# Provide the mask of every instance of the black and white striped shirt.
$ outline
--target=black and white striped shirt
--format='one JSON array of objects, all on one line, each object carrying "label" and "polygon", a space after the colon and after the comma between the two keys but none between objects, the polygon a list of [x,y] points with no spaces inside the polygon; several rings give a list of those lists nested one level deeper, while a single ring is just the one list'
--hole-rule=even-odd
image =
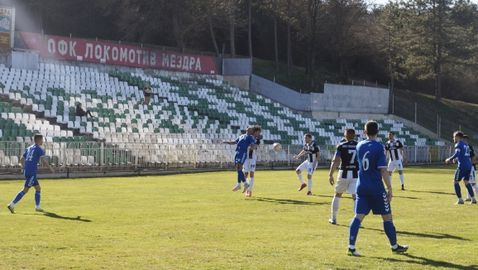
[{"label": "black and white striped shirt", "polygon": [[398,140],[392,140],[394,141],[388,140],[385,146],[386,152],[387,150],[391,161],[402,160],[402,158],[401,149],[403,148],[403,144]]},{"label": "black and white striped shirt", "polygon": [[358,178],[358,162],[356,148],[358,142],[354,140],[342,142],[337,146],[336,153],[336,157],[341,157],[341,162],[339,167],[341,172],[341,178],[346,179],[350,178],[350,175],[353,179]]},{"label": "black and white striped shirt", "polygon": [[320,150],[319,146],[313,141],[309,144],[304,144],[303,150],[306,152],[308,161],[310,162],[314,162],[316,159],[316,154],[321,151]]}]

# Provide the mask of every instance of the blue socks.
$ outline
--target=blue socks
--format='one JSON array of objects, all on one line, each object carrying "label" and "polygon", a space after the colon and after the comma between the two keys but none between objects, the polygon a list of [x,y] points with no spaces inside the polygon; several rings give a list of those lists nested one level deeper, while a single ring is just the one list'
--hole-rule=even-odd
[{"label": "blue socks", "polygon": [[360,228],[361,221],[359,219],[355,218],[354,218],[350,226],[349,231],[349,246],[355,246],[355,243],[357,238],[358,232]]},{"label": "blue socks", "polygon": [[246,182],[245,176],[242,170],[238,170],[237,173],[238,171],[238,183],[240,184],[242,182]]},{"label": "blue socks", "polygon": [[470,197],[474,197],[474,193],[472,185],[469,183],[465,185],[467,189],[470,196]]},{"label": "blue socks", "polygon": [[38,208],[40,205],[41,196],[41,192],[35,192],[35,206]]},{"label": "blue socks", "polygon": [[16,196],[12,202],[15,204],[17,204],[22,198],[25,194],[23,191],[20,191]]},{"label": "blue socks", "polygon": [[397,244],[397,240],[396,231],[395,227],[392,221],[385,221],[383,222],[384,230],[390,242],[391,247],[392,246],[394,246]]},{"label": "blue socks", "polygon": [[454,186],[455,190],[455,192],[458,198],[462,198],[461,190],[460,186],[458,182],[455,182]]}]

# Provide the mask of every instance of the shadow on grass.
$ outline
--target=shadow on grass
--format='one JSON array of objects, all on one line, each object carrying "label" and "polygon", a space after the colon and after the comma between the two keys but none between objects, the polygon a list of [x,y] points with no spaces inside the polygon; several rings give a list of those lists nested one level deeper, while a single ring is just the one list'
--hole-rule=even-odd
[{"label": "shadow on grass", "polygon": [[287,199],[274,198],[260,197],[253,197],[256,201],[273,203],[280,204],[286,204],[305,205],[316,205],[329,204],[327,203],[313,202],[297,200]]},{"label": "shadow on grass", "polygon": [[[456,240],[465,241],[472,241],[469,239],[458,236],[449,234],[437,233],[421,233],[417,232],[401,231],[397,231],[397,235],[402,235],[413,236],[421,238],[442,239]],[[379,229],[364,227],[360,229],[363,230],[368,230],[382,232],[384,231],[381,229]],[[348,228],[350,226],[341,224],[337,224],[337,226],[347,227]]]},{"label": "shadow on grass", "polygon": [[448,192],[434,191],[418,190],[406,190],[409,192],[421,193],[425,193],[441,195],[449,195],[456,196],[456,194],[454,193]]},{"label": "shadow on grass", "polygon": [[44,214],[42,215],[52,218],[66,220],[74,221],[87,222],[92,222],[92,220],[83,218],[80,216],[74,217],[62,216],[52,212],[48,212],[46,211],[42,213]]},{"label": "shadow on grass", "polygon": [[445,261],[435,260],[423,257],[416,256],[408,254],[402,254],[401,256],[408,258],[408,259],[389,258],[371,257],[371,258],[384,260],[389,262],[406,263],[424,266],[431,266],[437,268],[443,267],[444,268],[464,270],[469,269],[477,269],[478,265],[471,265],[467,266],[453,263]]}]

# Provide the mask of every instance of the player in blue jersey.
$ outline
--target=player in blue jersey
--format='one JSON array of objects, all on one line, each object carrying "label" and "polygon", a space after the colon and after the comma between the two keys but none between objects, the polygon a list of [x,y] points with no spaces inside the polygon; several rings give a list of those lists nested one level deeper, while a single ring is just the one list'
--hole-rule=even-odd
[{"label": "player in blue jersey", "polygon": [[41,188],[37,178],[38,164],[41,161],[44,165],[48,167],[52,173],[54,172],[53,168],[49,165],[47,160],[41,157],[45,156],[45,151],[41,147],[44,141],[42,135],[34,135],[34,144],[28,147],[25,151],[23,155],[20,160],[20,165],[23,169],[25,180],[24,189],[18,193],[12,201],[7,207],[12,214],[15,213],[14,207],[22,198],[29,190],[33,186],[35,190],[35,210],[39,212],[44,212],[40,206],[41,192]]},{"label": "player in blue jersey", "polygon": [[[469,136],[465,134],[463,138],[464,138],[465,143],[468,145],[469,149],[471,162],[472,164],[470,178],[469,182],[473,188],[475,194],[478,193],[478,187],[476,184],[476,162],[477,158],[473,147],[470,143],[469,140]],[[467,199],[464,201],[472,201],[472,199],[468,191],[467,194]]]},{"label": "player in blue jersey", "polygon": [[256,142],[256,138],[260,137],[262,131],[260,126],[249,127],[246,131],[246,133],[238,137],[235,141],[231,142],[224,142],[230,144],[235,144],[236,146],[234,161],[236,167],[238,178],[236,186],[233,189],[233,191],[237,191],[241,189],[241,184],[244,183],[244,193],[248,189],[249,185],[246,180],[243,170],[243,165],[246,160],[249,149],[256,149],[257,147]]},{"label": "player in blue jersey", "polygon": [[[378,124],[374,121],[368,121],[365,126],[365,133],[367,139],[358,143],[356,148],[359,167],[359,176],[356,189],[356,199],[355,216],[350,226],[348,254],[352,256],[361,256],[356,250],[355,244],[362,220],[372,211],[374,215],[382,215],[384,230],[390,242],[392,252],[397,253],[402,253],[408,251],[408,246],[402,246],[397,244],[396,230],[392,220],[392,216],[390,203],[392,198],[392,188],[388,172],[387,171],[387,166],[384,146],[380,143],[376,141],[378,132]],[[383,182],[388,186],[386,192]]]},{"label": "player in blue jersey", "polygon": [[445,163],[448,164],[457,160],[459,164],[455,173],[454,184],[455,192],[458,198],[457,204],[464,204],[461,193],[461,189],[459,183],[462,180],[464,180],[465,185],[471,198],[471,204],[477,204],[476,200],[474,196],[473,188],[469,181],[472,168],[472,163],[470,157],[470,149],[468,145],[464,141],[464,134],[460,131],[456,131],[453,135],[453,139],[455,143],[455,151],[453,155],[445,160]]}]

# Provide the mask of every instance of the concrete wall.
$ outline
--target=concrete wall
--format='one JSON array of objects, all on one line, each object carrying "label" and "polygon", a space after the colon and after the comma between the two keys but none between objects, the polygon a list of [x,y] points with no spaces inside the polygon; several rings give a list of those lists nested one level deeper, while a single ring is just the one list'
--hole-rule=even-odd
[{"label": "concrete wall", "polygon": [[281,85],[271,81],[255,75],[251,75],[251,90],[267,97],[286,106],[298,111],[311,111],[311,98],[310,94],[302,94]]},{"label": "concrete wall", "polygon": [[389,89],[360,86],[345,85],[330,84],[326,83],[324,86],[324,93],[311,93],[312,105],[312,112],[332,112],[355,113],[384,114],[388,113],[389,101]]},{"label": "concrete wall", "polygon": [[228,82],[232,85],[239,88],[249,90],[250,84],[250,77],[249,75],[243,76],[228,76],[224,75],[226,76],[222,76],[223,80]]},{"label": "concrete wall", "polygon": [[13,68],[24,69],[28,69],[33,70],[38,69],[39,65],[39,54],[35,52],[31,51],[17,51],[13,50],[11,56],[11,64]]},{"label": "concrete wall", "polygon": [[222,62],[222,74],[226,76],[229,75],[245,75],[249,76],[252,72],[252,62],[250,58],[224,58]]}]

